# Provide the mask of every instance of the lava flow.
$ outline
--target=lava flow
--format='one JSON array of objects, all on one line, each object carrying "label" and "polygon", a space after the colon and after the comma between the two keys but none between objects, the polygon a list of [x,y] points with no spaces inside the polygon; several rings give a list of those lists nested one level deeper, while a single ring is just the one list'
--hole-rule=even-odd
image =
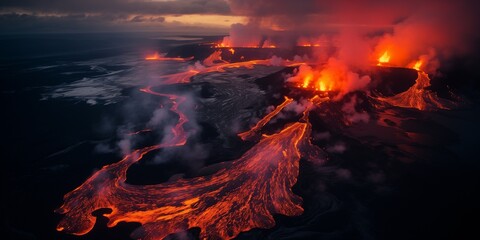
[{"label": "lava flow", "polygon": [[[323,161],[322,150],[310,143],[311,126],[308,119],[309,110],[329,99],[316,96],[310,99],[301,119],[297,122],[286,125],[283,129],[272,135],[260,135],[262,128],[267,124],[288,105],[294,100],[286,96],[284,101],[249,130],[237,135],[243,140],[258,141],[253,147],[228,166],[211,175],[176,180],[154,185],[132,185],[127,183],[126,171],[146,155],[157,149],[183,146],[187,141],[187,134],[183,127],[188,121],[186,115],[180,111],[179,107],[185,99],[179,96],[155,92],[151,86],[140,90],[146,93],[168,98],[172,103],[170,110],[179,116],[178,123],[173,127],[163,143],[135,150],[128,154],[118,162],[105,166],[95,173],[80,186],[64,196],[64,204],[56,211],[64,216],[56,230],[78,235],[86,234],[93,229],[96,219],[91,213],[100,209],[112,209],[103,215],[109,219],[108,226],[112,227],[121,222],[137,222],[142,225],[130,235],[137,239],[162,239],[171,234],[199,227],[201,239],[232,239],[240,233],[256,228],[271,228],[276,224],[273,215],[297,216],[303,213],[302,198],[291,191],[296,182],[299,171],[299,161],[301,157]],[[332,59],[320,70],[315,70],[305,64],[301,64],[295,75],[287,80],[297,83],[300,87],[316,91],[342,91],[352,80],[368,83],[369,79],[351,73],[345,65]],[[405,92],[389,98],[380,99],[393,105],[404,107],[412,107],[423,110],[430,106],[444,108],[434,93],[424,89],[430,85],[430,80],[425,72],[419,71],[416,84]],[[229,63],[221,60],[219,51],[215,51],[205,63],[209,67],[163,76],[162,84],[170,84],[188,82],[190,78],[200,73],[221,72],[228,68],[251,67],[257,64],[270,65],[270,60],[256,60],[234,63]]]},{"label": "lava flow", "polygon": [[[427,73],[418,70],[418,76],[414,85],[404,92],[398,94],[391,97],[383,98],[379,98],[379,99],[388,103],[395,106],[407,108],[415,108],[419,110],[438,109],[450,109],[446,106],[450,104],[447,100],[443,100],[439,98],[436,94],[430,90],[425,89],[430,86],[430,79]],[[421,67],[416,64],[415,67]]]},{"label": "lava flow", "polygon": [[[187,134],[183,127],[188,121],[186,115],[180,111],[179,107],[185,99],[180,96],[155,92],[150,86],[140,90],[146,93],[169,99],[172,103],[170,110],[179,116],[178,123],[173,127],[163,143],[135,150],[128,154],[119,162],[105,166],[90,177],[87,181],[64,197],[65,203],[56,211],[64,216],[56,230],[78,235],[86,234],[93,229],[96,219],[91,213],[100,209],[112,209],[103,215],[109,219],[108,226],[112,227],[121,222],[137,222],[143,225],[132,233],[132,237],[138,239],[162,239],[171,234],[199,227],[201,239],[232,239],[240,233],[256,228],[272,228],[275,224],[273,215],[297,216],[303,213],[302,198],[291,191],[298,178],[300,158],[324,161],[322,151],[310,143],[311,126],[308,119],[309,110],[329,99],[316,96],[308,100],[303,116],[299,121],[286,125],[283,129],[272,135],[260,134],[263,127],[294,100],[285,96],[285,100],[271,112],[267,114],[249,130],[238,134],[242,140],[258,142],[238,159],[231,162],[229,166],[209,175],[186,179],[180,179],[154,185],[132,185],[127,183],[126,173],[131,166],[153,151],[163,148],[178,147],[187,143]],[[289,77],[287,81],[295,83],[297,87],[320,92],[335,91],[339,92],[337,97],[348,91],[358,90],[369,83],[371,78],[352,73],[344,63],[332,58],[319,71],[303,63],[293,63],[286,66],[299,66],[294,75]],[[445,108],[433,92],[424,89],[430,85],[430,79],[426,73],[419,70],[416,84],[406,91],[392,97],[379,99],[396,106],[417,108],[423,110],[431,106]],[[161,76],[161,84],[187,83],[196,74],[224,71],[229,68],[252,67],[257,64],[271,65],[271,60],[256,60],[233,63],[229,63],[221,59],[221,51],[217,50],[203,62],[204,66],[179,73]],[[386,51],[378,61],[383,64],[390,61],[390,54]],[[423,63],[420,62],[413,67],[419,69]],[[140,131],[132,134],[144,133]]]},{"label": "lava flow", "polygon": [[184,58],[178,57],[165,57],[161,55],[157,52],[151,55],[147,55],[145,58],[145,60],[152,61],[173,61],[184,62],[189,61],[193,59],[193,57]]},{"label": "lava flow", "polygon": [[[64,196],[65,203],[55,212],[65,215],[56,230],[78,235],[86,234],[93,229],[96,219],[91,213],[99,209],[112,209],[111,213],[103,214],[109,218],[108,226],[112,227],[121,222],[137,222],[143,225],[131,234],[135,239],[162,239],[170,234],[187,230],[196,227],[201,228],[200,237],[228,239],[236,237],[239,233],[254,228],[272,228],[275,222],[272,214],[282,214],[288,216],[297,216],[303,212],[301,197],[294,194],[291,189],[297,180],[300,157],[305,153],[310,160],[321,151],[309,143],[311,127],[307,117],[309,109],[305,110],[302,120],[289,125],[274,135],[261,135],[259,142],[238,159],[232,162],[230,168],[220,170],[212,175],[163,183],[155,185],[142,186],[127,184],[126,174],[129,167],[139,161],[148,153],[163,148],[183,146],[188,138],[183,126],[189,120],[178,108],[185,99],[179,96],[155,92],[151,86],[140,90],[146,93],[168,98],[172,103],[170,110],[179,116],[179,122],[171,129],[171,133],[163,143],[135,150],[116,163],[105,166],[94,174],[80,186]],[[226,68],[251,67],[256,64],[269,64],[269,60],[258,60],[236,63],[217,63],[220,58],[219,52],[214,52],[207,62],[213,65],[200,70],[191,70],[181,73],[164,76],[163,84],[170,84],[188,81],[194,75],[207,72],[222,71]],[[265,125],[286,106],[294,100],[285,96],[285,101],[248,131],[239,135],[243,140],[250,139],[258,134],[261,129]],[[320,104],[315,98],[311,98],[311,103]],[[131,134],[138,134],[151,130],[142,130]],[[307,151],[300,151],[300,149],[312,149]]]},{"label": "lava flow", "polygon": [[221,58],[222,51],[220,50],[218,50],[213,53],[205,59],[203,60],[203,64],[206,66],[212,66],[216,64],[218,62],[227,63],[229,63]]},{"label": "lava flow", "polygon": [[[126,172],[131,165],[141,160],[144,155],[159,148],[179,146],[185,144],[187,138],[182,126],[188,121],[178,109],[180,102],[177,96],[157,93],[146,87],[144,92],[170,98],[173,103],[171,110],[180,116],[180,120],[172,131],[173,137],[165,143],[136,150],[126,156],[119,162],[105,166],[93,175],[83,184],[63,197],[66,203],[56,211],[65,215],[56,229],[78,235],[87,234],[95,225],[95,218],[91,213],[96,210],[104,208],[112,209],[111,213],[104,214],[109,218],[108,226],[112,227],[121,221],[142,223],[141,227],[132,233],[132,237],[139,239],[162,239],[170,234],[196,227],[201,229],[200,235],[201,239],[212,238],[229,239],[253,228],[269,228],[274,226],[273,214],[282,214],[288,216],[302,215],[301,198],[293,193],[291,189],[297,180],[301,155],[299,148],[312,147],[309,141],[311,127],[306,116],[309,109],[305,110],[303,122],[296,122],[287,126],[278,133],[263,137],[258,143],[237,160],[233,161],[229,169],[223,169],[212,175],[186,179],[154,185],[140,186],[126,183]],[[268,120],[292,100],[288,99],[270,115]]]},{"label": "lava flow", "polygon": [[[424,64],[423,60],[418,60],[409,68],[415,69],[418,75],[415,84],[405,91],[396,95],[389,97],[381,97],[377,99],[388,103],[394,106],[406,108],[414,108],[420,110],[443,109],[450,109],[449,106],[453,106],[454,104],[447,100],[439,98],[436,93],[432,91],[427,89],[431,85],[431,81],[427,73],[421,70],[421,68]],[[382,63],[386,63],[390,61],[390,56],[387,51],[379,59],[379,66]]]},{"label": "lava flow", "polygon": [[[271,65],[271,61],[267,59],[268,60],[253,60],[249,61],[239,62],[230,63],[221,59],[219,52],[220,51],[216,51],[203,62],[206,66],[205,68],[197,69],[191,69],[184,72],[176,73],[167,75],[159,76],[158,78],[160,81],[160,85],[166,85],[180,83],[188,83],[193,76],[204,73],[217,72],[223,72],[227,69],[232,68],[242,68],[240,67],[248,68],[252,68],[256,65]],[[302,64],[294,62],[286,65],[287,66],[296,66]]]},{"label": "lava flow", "polygon": [[[138,161],[146,154],[154,150],[166,147],[171,147],[184,145],[187,139],[187,135],[182,126],[189,121],[184,114],[178,110],[178,106],[186,99],[180,96],[157,93],[148,88],[141,91],[168,98],[172,103],[170,110],[178,114],[179,118],[178,122],[171,130],[170,139],[163,143],[136,150],[127,155],[120,161],[111,165],[107,165],[95,173],[80,186],[64,196],[65,203],[56,212],[67,215],[57,226],[57,231],[65,231],[73,234],[80,235],[85,234],[91,230],[95,222],[95,217],[91,215],[91,212],[103,208],[109,208],[113,210],[112,215],[116,212],[117,207],[114,199],[120,203],[122,202],[122,192],[128,184],[125,183],[127,170],[132,164]],[[135,212],[135,209],[130,209]]]},{"label": "lava flow", "polygon": [[263,118],[259,121],[258,120],[257,124],[247,131],[242,133],[239,133],[238,136],[243,140],[247,140],[251,138],[257,134],[260,129],[264,126],[275,116],[284,108],[292,102],[294,102],[292,98],[285,97],[285,101],[281,104],[276,107],[273,111],[269,113]]}]

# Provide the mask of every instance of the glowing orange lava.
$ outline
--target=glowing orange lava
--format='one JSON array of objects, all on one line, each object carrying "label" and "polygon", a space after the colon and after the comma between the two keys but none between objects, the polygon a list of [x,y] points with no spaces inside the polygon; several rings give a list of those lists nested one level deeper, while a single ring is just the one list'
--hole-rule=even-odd
[{"label": "glowing orange lava", "polygon": [[[178,107],[185,101],[185,97],[157,92],[151,86],[140,89],[142,92],[168,99],[171,103],[170,111],[178,115],[178,122],[159,144],[137,149],[126,155],[119,162],[104,166],[87,179],[83,184],[64,196],[64,204],[55,211],[64,216],[58,225],[57,230],[76,235],[83,235],[91,231],[97,219],[91,213],[99,209],[111,209],[110,213],[103,214],[109,219],[108,226],[112,227],[121,222],[137,222],[143,225],[132,233],[132,238],[145,240],[162,239],[172,233],[184,231],[199,226],[201,239],[232,239],[240,233],[255,228],[272,228],[275,224],[273,214],[280,214],[290,216],[297,216],[303,213],[302,199],[291,191],[298,178],[299,160],[303,156],[307,159],[320,159],[321,150],[310,143],[311,126],[308,120],[308,113],[314,105],[327,100],[327,98],[321,99],[316,96],[312,98],[300,121],[286,125],[283,129],[272,135],[259,135],[260,131],[272,118],[294,100],[285,96],[285,101],[264,117],[251,129],[238,135],[244,140],[252,140],[253,136],[258,136],[257,143],[240,158],[231,162],[228,168],[222,169],[213,174],[189,179],[180,179],[154,185],[132,185],[127,182],[127,170],[146,155],[162,148],[180,147],[186,144],[188,135],[183,126],[190,120]],[[234,63],[217,63],[212,60],[212,65],[198,70],[192,69],[185,72],[161,76],[162,82],[157,85],[189,82],[190,78],[200,73],[221,72],[226,69],[243,67],[250,68],[257,64],[269,65],[271,60],[256,60]],[[151,131],[150,128],[128,134],[134,135]],[[217,59],[220,54],[216,53],[213,58]],[[152,56],[156,61],[160,56]],[[292,67],[299,64],[292,62]]]},{"label": "glowing orange lava", "polygon": [[193,60],[194,56],[186,58],[176,57],[171,58],[169,57],[164,57],[159,54],[157,52],[151,55],[147,55],[145,58],[145,60],[152,61],[176,61],[183,62]]},{"label": "glowing orange lava", "polygon": [[157,60],[161,57],[158,53],[157,51],[156,53],[155,53],[151,55],[147,55],[145,58],[145,60]]},{"label": "glowing orange lava", "polygon": [[[270,60],[254,60],[241,62],[231,63],[223,60],[215,61],[214,63],[212,59],[212,65],[202,69],[191,69],[184,72],[177,73],[159,76],[158,78],[160,81],[159,85],[166,85],[180,83],[188,83],[193,76],[200,74],[214,72],[223,72],[227,69],[232,68],[239,68],[243,67],[248,68],[252,68],[256,65],[271,65]],[[294,66],[298,65],[298,63],[294,63],[286,66]],[[210,64],[210,62],[207,63]]]},{"label": "glowing orange lava", "polygon": [[256,125],[247,131],[242,133],[237,134],[242,140],[246,140],[250,139],[256,135],[260,129],[264,126],[275,116],[284,108],[288,105],[294,100],[285,96],[285,101],[281,104],[276,107],[273,111],[269,113],[263,118],[259,121],[258,121]]},{"label": "glowing orange lava", "polygon": [[430,79],[427,73],[418,70],[418,76],[415,84],[406,91],[398,94],[391,97],[383,98],[379,98],[379,99],[388,103],[395,106],[407,108],[415,108],[419,110],[438,109],[449,109],[448,105],[453,104],[448,101],[440,99],[435,93],[430,90],[425,89],[430,86]]},{"label": "glowing orange lava", "polygon": [[423,63],[422,60],[418,60],[418,62],[417,60],[413,67],[413,69],[414,69],[418,71],[419,71],[422,66]]},{"label": "glowing orange lava", "polygon": [[179,114],[180,120],[172,132],[172,138],[165,143],[136,150],[126,156],[119,162],[105,166],[93,175],[83,184],[64,196],[65,203],[56,211],[65,215],[58,225],[57,230],[79,235],[87,234],[95,225],[95,217],[90,213],[101,208],[112,209],[111,213],[104,214],[109,218],[108,226],[112,227],[121,222],[138,222],[143,225],[131,234],[133,238],[150,240],[155,239],[162,239],[168,235],[195,227],[200,227],[200,239],[230,239],[235,237],[241,232],[256,228],[271,228],[275,224],[272,214],[282,214],[288,216],[302,215],[301,198],[293,193],[291,189],[297,180],[300,159],[302,155],[300,149],[311,149],[308,156],[322,150],[314,149],[309,140],[311,129],[308,119],[308,109],[304,113],[303,122],[296,122],[287,126],[278,133],[263,137],[258,143],[237,160],[233,161],[229,168],[222,169],[212,175],[180,180],[155,185],[139,186],[126,183],[126,172],[131,165],[141,160],[143,156],[156,149],[183,145],[186,141],[183,125],[188,120],[178,109],[178,97],[154,92],[149,87],[141,91],[169,98],[173,103],[171,110]]},{"label": "glowing orange lava", "polygon": [[296,75],[288,80],[288,81],[297,83],[298,87],[322,92],[329,91],[338,90],[341,86],[343,77],[342,69],[325,68],[321,70],[314,70],[311,66],[305,65],[301,65]]},{"label": "glowing orange lava", "polygon": [[318,44],[312,44],[309,43],[305,44],[300,44],[297,46],[308,47],[319,47],[322,45]]},{"label": "glowing orange lava", "polygon": [[187,71],[173,74],[165,75],[158,77],[161,81],[160,84],[162,85],[166,85],[180,83],[186,83],[190,82],[190,78],[200,73],[200,72],[201,71],[192,69]]},{"label": "glowing orange lava", "polygon": [[317,37],[308,37],[310,38],[304,37],[300,37],[297,41],[296,45],[298,46],[307,47],[315,47],[326,46],[329,42],[330,41],[326,38],[321,36]]},{"label": "glowing orange lava", "polygon": [[391,57],[388,51],[385,51],[378,59],[378,64],[376,65],[381,66],[386,63],[389,63]]},{"label": "glowing orange lava", "polygon": [[277,45],[268,40],[264,41],[263,44],[260,40],[254,41],[256,40],[251,40],[240,44],[238,43],[232,44],[232,42],[229,36],[227,36],[221,41],[223,42],[218,43],[213,46],[215,48],[230,48],[229,52],[232,47],[239,48],[277,48]]},{"label": "glowing orange lava", "polygon": [[220,62],[223,63],[228,63],[227,61],[223,60],[221,56],[222,52],[221,50],[216,50],[218,51],[214,51],[211,55],[204,59],[203,64],[206,66],[212,66]]}]

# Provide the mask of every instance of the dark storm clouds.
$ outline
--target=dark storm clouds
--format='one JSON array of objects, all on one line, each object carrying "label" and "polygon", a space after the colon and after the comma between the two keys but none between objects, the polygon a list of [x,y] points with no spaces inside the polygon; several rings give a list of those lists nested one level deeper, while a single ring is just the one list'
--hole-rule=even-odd
[{"label": "dark storm clouds", "polygon": [[[461,0],[454,1],[442,0],[408,0],[396,1],[374,0],[357,1],[353,0],[302,0],[296,1],[286,0],[115,0],[1,0],[0,4],[0,29],[4,32],[12,31],[45,30],[59,30],[67,28],[81,30],[96,30],[116,28],[125,30],[139,28],[149,23],[156,24],[162,23],[167,15],[206,14],[233,15],[248,16],[252,24],[257,27],[275,26],[279,29],[294,31],[296,35],[329,31],[340,26],[347,26],[353,24],[366,28],[383,30],[413,18],[420,18],[439,22],[438,26],[444,26],[444,32],[458,33],[458,29],[463,29],[462,33],[469,32],[473,34],[478,26],[479,15],[475,12],[480,6],[477,1]],[[134,26],[130,25],[120,26],[124,23],[138,23]]]},{"label": "dark storm clouds", "polygon": [[44,0],[40,1],[36,0],[3,0],[0,4],[0,8],[7,9],[16,9],[37,12],[62,13],[94,13],[117,14],[230,14],[229,7],[225,1],[221,0],[186,0],[154,1],[150,1],[112,0]]},{"label": "dark storm clouds", "polygon": [[413,18],[426,22],[430,21],[444,25],[446,31],[456,28],[464,29],[466,28],[475,33],[479,18],[477,13],[480,5],[477,1],[463,0],[452,1],[444,0],[396,0],[392,1],[378,0],[339,0],[335,1],[321,0],[304,0],[300,1],[282,0],[228,0],[232,13],[250,17],[251,21],[258,22],[262,21],[271,26],[275,25],[284,30],[293,30],[318,31],[328,25],[334,25],[338,27],[348,27],[352,26],[371,28],[392,27]]},{"label": "dark storm clouds", "polygon": [[166,30],[174,28],[178,29],[182,25],[177,23],[171,24],[162,24],[165,20],[165,15],[206,14],[211,14],[228,15],[231,13],[228,4],[223,0],[184,0],[150,1],[112,0],[46,0],[42,1],[34,0],[4,0],[0,2],[0,29],[4,32],[39,32],[72,31],[137,30]]}]

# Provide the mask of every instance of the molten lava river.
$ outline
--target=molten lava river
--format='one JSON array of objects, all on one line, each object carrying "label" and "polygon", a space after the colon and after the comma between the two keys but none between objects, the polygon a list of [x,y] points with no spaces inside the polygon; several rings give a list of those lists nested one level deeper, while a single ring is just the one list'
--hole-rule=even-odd
[{"label": "molten lava river", "polygon": [[[151,85],[141,89],[143,93],[171,101],[170,112],[178,115],[178,121],[171,129],[162,143],[137,149],[127,154],[118,162],[105,166],[93,174],[81,185],[64,196],[64,204],[55,211],[63,216],[56,230],[76,235],[85,235],[94,228],[96,217],[91,213],[100,209],[112,209],[103,215],[109,219],[108,226],[112,227],[121,222],[136,222],[142,224],[130,236],[136,239],[162,239],[173,233],[181,232],[193,228],[200,228],[200,239],[229,239],[237,237],[239,233],[248,231],[255,228],[267,229],[275,226],[274,215],[297,216],[303,214],[302,197],[292,192],[292,187],[297,183],[300,159],[323,161],[327,159],[322,149],[311,143],[312,127],[309,118],[311,111],[330,102],[328,94],[322,93],[323,88],[313,91],[302,89],[313,81],[312,74],[306,74],[305,82],[299,82],[298,91],[308,92],[309,96],[304,98],[304,108],[298,114],[296,120],[286,123],[280,128],[268,134],[262,131],[275,117],[298,100],[291,96],[284,96],[284,101],[263,117],[250,129],[237,135],[244,141],[250,141],[254,145],[228,166],[210,175],[179,179],[153,185],[135,185],[127,183],[127,170],[145,156],[156,150],[181,146],[189,141],[185,125],[189,120],[179,107],[185,102],[185,98],[179,95],[162,93]],[[426,73],[418,71],[418,78],[414,86],[406,91],[390,97],[368,96],[383,106],[391,105],[406,108],[415,108],[422,110],[432,107],[447,108],[435,95],[424,88],[428,87],[430,79]],[[166,85],[187,83],[196,75],[224,71],[234,68],[251,68],[257,65],[270,65],[269,60],[256,60],[232,63],[221,60],[219,52],[215,52],[205,63],[206,67],[199,69],[192,69],[179,73],[159,77],[160,85]],[[155,54],[144,58],[149,61],[188,61],[192,58],[166,58]],[[304,63],[287,62],[284,66],[295,67]],[[388,54],[383,54],[382,63],[388,61]],[[151,129],[145,129],[133,134],[148,133]],[[224,49],[234,54],[234,49]]]}]

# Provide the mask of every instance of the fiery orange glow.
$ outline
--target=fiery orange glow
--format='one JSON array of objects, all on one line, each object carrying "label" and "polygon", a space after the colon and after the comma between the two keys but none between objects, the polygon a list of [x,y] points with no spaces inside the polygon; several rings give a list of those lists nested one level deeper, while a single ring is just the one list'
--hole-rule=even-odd
[{"label": "fiery orange glow", "polygon": [[413,67],[413,69],[418,70],[416,71],[420,71],[421,66],[422,68],[423,62],[422,60],[418,60],[418,62],[417,60]]},{"label": "fiery orange glow", "polygon": [[227,48],[231,46],[228,44],[226,44],[222,42],[223,43],[219,43],[215,45],[215,48]]},{"label": "fiery orange glow", "polygon": [[229,63],[225,61],[221,58],[222,50],[218,50],[216,51],[215,51],[209,56],[205,59],[204,58],[203,64],[206,66],[212,66],[218,63],[218,62],[225,63]]},{"label": "fiery orange glow", "polygon": [[159,77],[159,80],[161,80],[161,85],[166,85],[180,83],[188,83],[190,80],[190,78],[200,73],[200,71],[198,70],[192,70],[194,69],[183,72],[173,74],[165,75]]},{"label": "fiery orange glow", "polygon": [[[177,73],[166,75],[159,76],[158,79],[162,81],[158,85],[166,85],[180,83],[188,83],[193,76],[204,73],[217,72],[223,72],[229,68],[239,68],[243,67],[248,68],[252,68],[256,65],[270,65],[270,60],[255,60],[240,62],[233,63],[229,63],[223,60],[220,60],[220,63],[216,63],[212,62],[212,65],[202,69],[191,69],[184,72]],[[292,64],[293,66],[297,64]]]},{"label": "fiery orange glow", "polygon": [[327,45],[329,41],[325,36],[321,36],[317,37],[309,37],[311,38],[304,37],[300,37],[297,41],[297,46],[308,47],[318,47]]},{"label": "fiery orange glow", "polygon": [[240,45],[233,46],[229,43],[224,41],[225,42],[218,43],[214,45],[214,48],[228,48],[229,52],[233,47],[240,48],[262,48],[258,45],[260,44],[251,43]]},{"label": "fiery orange glow", "polygon": [[232,48],[231,47],[228,51],[233,55],[235,54],[235,50]]},{"label": "fiery orange glow", "polygon": [[304,43],[305,44],[300,44],[297,46],[308,47],[320,47],[321,45],[320,44],[316,44]]},{"label": "fiery orange glow", "polygon": [[263,48],[277,48],[276,44],[270,40],[268,39],[266,40],[265,40],[261,46]]},{"label": "fiery orange glow", "polygon": [[314,74],[310,73],[308,74],[304,77],[302,86],[303,88],[307,88],[310,84],[311,81],[313,77],[313,75]]},{"label": "fiery orange glow", "polygon": [[297,74],[297,75],[289,79],[289,81],[297,83],[297,86],[303,88],[312,90],[325,92],[326,91],[340,90],[341,85],[342,74],[339,69],[325,68],[320,71],[315,70],[310,67],[306,65],[301,65]]},{"label": "fiery orange glow", "polygon": [[156,53],[155,53],[151,55],[147,55],[145,58],[145,60],[157,60],[161,57],[158,53],[157,51]]},{"label": "fiery orange glow", "polygon": [[407,108],[415,108],[419,110],[438,109],[449,109],[448,105],[451,105],[446,100],[442,100],[432,91],[425,89],[430,86],[430,79],[427,73],[418,71],[418,76],[415,84],[406,91],[398,94],[391,97],[385,98],[379,98],[379,99],[388,103],[395,106]]},{"label": "fiery orange glow", "polygon": [[[103,214],[109,219],[108,226],[112,227],[121,222],[137,222],[143,225],[131,234],[132,238],[145,240],[162,239],[170,234],[196,227],[201,228],[200,239],[232,239],[240,233],[255,228],[272,228],[275,224],[273,214],[280,214],[290,216],[297,216],[303,213],[302,199],[291,191],[298,178],[299,160],[303,156],[307,159],[320,159],[320,149],[310,143],[311,126],[308,119],[308,113],[313,106],[327,100],[316,96],[309,100],[311,104],[306,108],[300,121],[286,125],[283,129],[272,135],[259,134],[261,129],[275,116],[294,100],[285,96],[285,101],[269,113],[248,131],[238,134],[243,140],[250,140],[258,135],[257,143],[240,158],[231,162],[230,166],[211,175],[179,180],[153,185],[132,185],[127,183],[127,170],[146,155],[163,148],[180,147],[187,143],[187,135],[184,126],[189,120],[178,107],[185,101],[185,97],[157,92],[151,86],[140,89],[142,92],[168,99],[171,103],[170,111],[178,115],[178,122],[159,144],[137,149],[126,155],[118,162],[105,166],[88,178],[83,184],[64,196],[64,204],[55,211],[64,215],[56,230],[78,235],[83,235],[91,231],[97,218],[91,213],[99,209],[111,209],[110,213]],[[221,72],[229,68],[251,68],[256,64],[270,65],[270,59],[232,63],[224,62],[218,63],[213,61],[211,66],[159,77],[163,81],[158,85],[188,82],[190,78],[200,73]],[[133,135],[150,132],[150,128],[128,134]],[[213,58],[218,59],[220,50],[215,52]],[[298,63],[292,63],[291,66],[298,66]],[[161,57],[151,56],[157,60]],[[328,89],[326,85],[320,89]]]},{"label": "fiery orange glow", "polygon": [[[175,182],[170,182],[154,185],[140,186],[126,183],[126,173],[129,167],[140,160],[147,154],[154,150],[166,147],[182,146],[186,141],[186,136],[182,126],[189,120],[177,109],[183,98],[172,95],[157,93],[150,88],[144,88],[144,92],[169,98],[174,105],[169,109],[179,115],[179,121],[172,131],[171,139],[162,144],[143,148],[126,155],[121,161],[104,167],[93,175],[83,184],[64,196],[65,203],[55,211],[65,215],[58,225],[57,230],[79,235],[87,234],[95,225],[95,218],[91,213],[98,209],[105,208],[112,209],[111,213],[104,214],[109,218],[108,226],[112,227],[123,221],[128,222],[138,222],[143,225],[131,234],[133,238],[150,240],[163,238],[172,233],[183,231],[195,227],[200,227],[200,239],[209,239],[213,238],[228,239],[234,238],[241,232],[256,228],[272,228],[275,223],[272,214],[282,214],[288,216],[297,216],[303,213],[302,199],[290,190],[296,182],[299,170],[299,160],[302,155],[301,148],[308,151],[306,157],[313,158],[320,150],[311,144],[309,140],[311,126],[308,120],[309,107],[304,113],[303,122],[295,122],[274,135],[264,135],[261,140],[241,157],[233,162],[228,169],[222,169],[212,175],[188,179],[180,179]],[[312,103],[319,103],[318,98],[313,97]],[[282,105],[288,104],[291,99],[287,99]]]},{"label": "fiery orange glow", "polygon": [[221,44],[219,44],[214,47],[216,48],[230,48],[227,50],[231,51],[232,47],[241,48],[277,48],[277,46],[275,45],[261,45],[263,46],[255,45],[249,45],[233,46]]},{"label": "fiery orange glow", "polygon": [[376,65],[381,66],[386,63],[389,63],[391,57],[388,51],[385,51],[378,59],[378,64]]},{"label": "fiery orange glow", "polygon": [[258,121],[256,125],[247,131],[245,132],[239,133],[238,136],[243,140],[248,140],[255,136],[262,127],[264,126],[275,116],[283,109],[293,101],[293,99],[286,97],[285,96],[285,101],[281,104],[276,107],[273,111],[269,113],[263,118],[259,121]]},{"label": "fiery orange glow", "polygon": [[193,60],[194,56],[186,58],[176,57],[172,58],[168,57],[164,57],[157,52],[155,53],[151,55],[147,55],[145,58],[145,60],[152,61],[178,61],[183,62]]},{"label": "fiery orange glow", "polygon": [[[195,227],[201,227],[200,238],[212,238],[231,239],[241,232],[256,228],[269,228],[275,225],[272,214],[281,214],[289,216],[296,216],[302,214],[301,198],[292,192],[291,188],[296,182],[298,174],[298,162],[300,158],[299,143],[306,137],[307,123],[297,122],[271,136],[266,136],[255,146],[232,164],[231,168],[221,170],[212,176],[189,179],[181,179],[176,182],[145,186],[136,186],[125,183],[125,173],[129,166],[139,160],[146,154],[154,149],[150,148],[138,150],[127,156],[119,163],[106,166],[96,173],[85,183],[65,197],[66,203],[57,211],[67,215],[58,225],[58,229],[80,235],[87,233],[93,228],[95,220],[91,212],[101,208],[111,208],[113,212],[105,215],[110,219],[108,225],[112,227],[122,221],[143,223],[142,229],[134,232],[131,237],[145,239],[162,239],[169,234]],[[93,196],[88,199],[81,196]]]},{"label": "fiery orange glow", "polygon": [[231,51],[230,49],[234,47],[237,48],[277,48],[277,45],[268,40],[267,40],[262,43],[260,41],[256,41],[252,40],[241,44],[232,44],[231,39],[227,36],[221,41],[223,42],[218,43],[213,46],[215,48],[230,48],[229,51]]}]

